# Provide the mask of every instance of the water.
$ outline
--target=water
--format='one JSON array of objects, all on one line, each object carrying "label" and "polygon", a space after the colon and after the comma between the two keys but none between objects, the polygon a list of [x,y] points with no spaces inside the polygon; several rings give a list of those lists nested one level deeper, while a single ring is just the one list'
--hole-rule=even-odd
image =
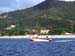
[{"label": "water", "polygon": [[0,56],[75,56],[75,39],[53,39],[53,41],[49,42],[32,42],[27,39],[0,39]]}]

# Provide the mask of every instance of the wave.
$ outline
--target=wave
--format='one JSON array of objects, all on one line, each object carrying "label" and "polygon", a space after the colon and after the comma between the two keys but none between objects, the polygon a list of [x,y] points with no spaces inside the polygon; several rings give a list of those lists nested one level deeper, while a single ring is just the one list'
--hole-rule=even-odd
[{"label": "wave", "polygon": [[53,42],[68,42],[75,41],[75,40],[57,40],[55,41]]}]

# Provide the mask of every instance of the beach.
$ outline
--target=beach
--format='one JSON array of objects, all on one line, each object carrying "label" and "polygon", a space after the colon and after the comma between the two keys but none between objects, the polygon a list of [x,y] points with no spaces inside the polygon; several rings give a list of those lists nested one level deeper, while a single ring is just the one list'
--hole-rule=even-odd
[{"label": "beach", "polygon": [[[46,38],[48,36],[48,38],[75,38],[75,35],[42,35],[38,35],[39,38]],[[24,36],[0,36],[0,38],[19,38],[17,39],[24,38],[30,38],[28,37],[33,35],[24,35],[26,36],[22,35]]]}]

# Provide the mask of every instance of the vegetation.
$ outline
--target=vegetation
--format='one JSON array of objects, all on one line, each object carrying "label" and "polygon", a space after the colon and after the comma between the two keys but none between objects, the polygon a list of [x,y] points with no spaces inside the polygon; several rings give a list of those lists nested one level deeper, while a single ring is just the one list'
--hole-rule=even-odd
[{"label": "vegetation", "polygon": [[[64,2],[53,0],[47,0],[43,2],[31,8],[30,8],[23,10],[19,10],[12,12],[1,14],[0,16],[4,18],[0,18],[0,35],[18,35],[31,34],[33,29],[37,30],[38,34],[40,32],[38,31],[42,28],[46,27],[50,29],[49,35],[50,34],[55,34],[53,35],[58,34],[65,34],[66,32],[70,32],[75,33],[75,21],[74,23],[75,19],[75,2]],[[3,29],[9,27],[11,25],[16,25],[16,27],[15,28],[10,30],[6,29]],[[49,3],[52,2],[52,4]],[[8,17],[3,17],[6,16]]]}]

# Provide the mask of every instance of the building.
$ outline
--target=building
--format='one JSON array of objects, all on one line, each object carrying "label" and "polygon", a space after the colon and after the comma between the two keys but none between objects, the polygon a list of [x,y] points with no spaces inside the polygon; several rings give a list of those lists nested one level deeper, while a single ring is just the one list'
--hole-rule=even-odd
[{"label": "building", "polygon": [[42,34],[48,34],[50,30],[48,29],[41,29],[40,32]]},{"label": "building", "polygon": [[10,25],[9,27],[3,28],[8,30],[9,29],[10,30],[16,27],[16,25]]}]

